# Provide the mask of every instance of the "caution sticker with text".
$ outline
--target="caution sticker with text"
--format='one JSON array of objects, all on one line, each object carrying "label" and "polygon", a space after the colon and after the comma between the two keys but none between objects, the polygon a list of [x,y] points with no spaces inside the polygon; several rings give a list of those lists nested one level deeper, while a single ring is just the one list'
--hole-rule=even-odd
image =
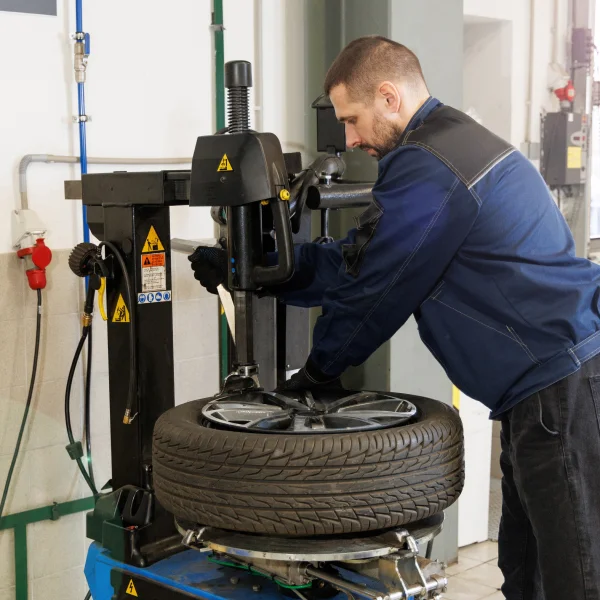
[{"label": "caution sticker with text", "polygon": [[227,154],[224,154],[220,162],[218,167],[217,172],[222,172],[233,171],[233,168],[227,156]]},{"label": "caution sticker with text", "polygon": [[166,257],[165,252],[156,252],[158,253],[142,254],[141,258],[142,274],[142,292],[146,293],[150,292],[166,290]]},{"label": "caution sticker with text", "polygon": [[149,253],[153,252],[164,251],[165,249],[154,227],[155,226],[151,226],[143,247],[142,253]]},{"label": "caution sticker with text", "polygon": [[567,156],[567,169],[581,169],[583,165],[583,153],[581,147],[573,146],[569,146]]},{"label": "caution sticker with text", "polygon": [[122,294],[120,294],[117,303],[115,310],[113,314],[112,323],[130,323],[130,316],[129,311],[123,298]]},{"label": "caution sticker with text", "polygon": [[138,596],[133,580],[131,579],[128,585],[126,590],[126,594],[136,597],[138,597]]}]

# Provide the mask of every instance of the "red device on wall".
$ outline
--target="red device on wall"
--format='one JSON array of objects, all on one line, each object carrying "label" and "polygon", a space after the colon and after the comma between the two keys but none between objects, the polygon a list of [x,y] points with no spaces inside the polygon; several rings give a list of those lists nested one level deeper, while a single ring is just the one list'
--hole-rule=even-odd
[{"label": "red device on wall", "polygon": [[555,94],[561,103],[564,102],[568,102],[572,103],[574,100],[576,95],[576,91],[572,81],[568,81],[567,85],[563,88],[553,90]]},{"label": "red device on wall", "polygon": [[29,285],[32,290],[45,289],[47,283],[46,276],[46,268],[50,263],[52,259],[52,251],[46,246],[43,238],[38,238],[34,246],[23,248],[17,251],[17,257],[24,259],[27,263],[26,273]]}]

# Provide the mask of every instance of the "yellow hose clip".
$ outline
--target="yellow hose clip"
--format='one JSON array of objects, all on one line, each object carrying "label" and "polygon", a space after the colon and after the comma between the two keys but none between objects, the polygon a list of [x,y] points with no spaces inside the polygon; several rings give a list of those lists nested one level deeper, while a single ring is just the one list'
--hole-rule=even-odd
[{"label": "yellow hose clip", "polygon": [[102,276],[101,280],[101,284],[98,293],[98,299],[99,311],[104,322],[108,320],[104,304],[104,297],[106,286],[106,278]]}]

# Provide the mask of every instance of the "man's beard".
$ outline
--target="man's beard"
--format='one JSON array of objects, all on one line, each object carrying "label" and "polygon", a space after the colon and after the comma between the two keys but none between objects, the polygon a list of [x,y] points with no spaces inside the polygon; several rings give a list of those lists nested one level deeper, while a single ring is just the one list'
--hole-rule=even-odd
[{"label": "man's beard", "polygon": [[358,147],[363,150],[372,149],[376,154],[377,161],[381,159],[392,151],[399,145],[404,129],[391,123],[379,115],[375,115],[373,126],[373,136],[374,142],[372,145],[362,144]]}]

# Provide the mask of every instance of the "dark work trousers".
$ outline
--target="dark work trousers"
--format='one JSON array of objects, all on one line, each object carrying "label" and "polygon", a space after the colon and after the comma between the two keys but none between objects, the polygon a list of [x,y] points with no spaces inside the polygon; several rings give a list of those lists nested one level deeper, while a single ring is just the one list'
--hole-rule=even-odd
[{"label": "dark work trousers", "polygon": [[579,371],[523,401],[502,417],[502,434],[503,508],[499,539],[499,565],[506,579],[502,590],[506,600],[600,600],[600,357],[595,357],[582,365]]}]

